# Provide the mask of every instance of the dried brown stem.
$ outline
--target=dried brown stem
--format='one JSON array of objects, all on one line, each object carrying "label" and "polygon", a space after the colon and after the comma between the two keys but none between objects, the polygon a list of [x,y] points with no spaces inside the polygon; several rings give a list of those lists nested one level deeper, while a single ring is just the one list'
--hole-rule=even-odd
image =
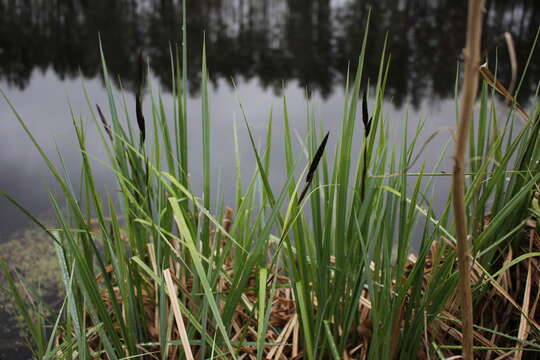
[{"label": "dried brown stem", "polygon": [[470,281],[470,273],[469,252],[466,209],[465,204],[465,156],[471,119],[473,115],[473,110],[478,84],[478,71],[480,64],[480,48],[484,0],[469,0],[466,45],[464,52],[464,80],[454,159],[453,186],[454,209],[457,233],[457,247],[459,278],[459,290],[460,298],[463,333],[462,346],[462,355],[464,360],[473,360],[473,308]]}]

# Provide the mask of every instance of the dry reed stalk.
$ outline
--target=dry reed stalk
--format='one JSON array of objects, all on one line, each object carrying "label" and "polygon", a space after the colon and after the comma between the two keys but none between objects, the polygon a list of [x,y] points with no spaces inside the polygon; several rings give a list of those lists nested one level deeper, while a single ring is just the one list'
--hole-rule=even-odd
[{"label": "dry reed stalk", "polygon": [[[515,360],[521,360],[523,353],[523,345],[522,341],[527,339],[528,335],[530,329],[526,314],[530,314],[530,302],[532,282],[532,277],[531,279],[532,271],[532,261],[530,258],[527,262],[527,272],[525,289],[524,291],[522,308],[523,312],[520,319],[520,323],[518,331],[518,342],[515,346],[519,349],[515,351]],[[529,252],[532,252],[533,240],[534,233],[531,229],[529,237]],[[534,312],[532,315],[534,316]]]},{"label": "dry reed stalk", "polygon": [[280,345],[272,348],[266,356],[267,359],[279,359],[284,350],[285,346],[290,346],[286,342],[289,338],[295,327],[298,319],[298,315],[296,314],[291,317],[276,340],[276,343],[283,343]]},{"label": "dry reed stalk", "polygon": [[518,112],[522,117],[525,122],[529,121],[529,116],[522,106],[518,103],[514,96],[512,95],[510,90],[506,89],[506,88],[500,81],[496,79],[492,72],[489,69],[486,64],[480,65],[480,72],[488,84],[492,87],[498,92],[506,98],[507,102],[511,104],[515,104],[516,108]]},{"label": "dry reed stalk", "polygon": [[299,350],[299,324],[297,321],[294,327],[293,334],[292,357],[295,358],[298,356]]},{"label": "dry reed stalk", "polygon": [[454,160],[453,183],[452,191],[457,234],[457,247],[461,311],[463,331],[462,342],[462,355],[465,360],[473,360],[473,307],[470,280],[470,268],[466,209],[465,204],[465,156],[471,119],[473,115],[473,108],[478,86],[478,71],[480,64],[480,48],[483,14],[484,0],[469,0],[466,45],[464,52],[465,66],[463,92],[461,102]]},{"label": "dry reed stalk", "polygon": [[165,269],[163,272],[172,307],[177,324],[177,329],[180,335],[181,341],[184,351],[185,355],[188,360],[194,360],[188,337],[183,319],[181,313],[176,292],[176,288],[173,282],[170,271],[169,269]]},{"label": "dry reed stalk", "polygon": [[516,84],[517,76],[517,69],[518,65],[514,42],[511,33],[505,32],[503,35],[506,43],[510,62],[512,74],[511,81],[508,88],[510,93],[513,93]]}]

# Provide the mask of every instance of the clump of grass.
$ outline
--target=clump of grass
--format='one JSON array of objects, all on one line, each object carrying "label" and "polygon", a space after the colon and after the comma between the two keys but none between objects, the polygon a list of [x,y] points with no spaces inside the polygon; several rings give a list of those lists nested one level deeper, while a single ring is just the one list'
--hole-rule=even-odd
[{"label": "clump of grass", "polygon": [[[103,125],[105,117],[88,105],[109,156],[107,164],[117,178],[118,199],[97,192],[82,119],[73,117],[82,160],[82,193],[73,192],[62,172],[54,167],[14,108],[14,113],[62,188],[62,199],[50,196],[59,224],[54,230],[40,224],[55,246],[66,296],[56,321],[46,330],[27,316],[37,358],[179,358],[327,359],[445,358],[461,353],[462,327],[456,301],[459,291],[456,258],[456,231],[449,215],[451,204],[450,194],[443,212],[437,215],[431,205],[439,176],[450,176],[438,169],[445,150],[433,169],[411,173],[422,125],[409,138],[405,129],[399,148],[390,142],[383,101],[390,63],[386,45],[382,43],[379,73],[372,89],[361,89],[368,33],[366,29],[354,75],[347,79],[341,126],[333,153],[325,149],[328,139],[311,110],[307,113],[306,158],[295,153],[285,97],[283,101],[283,141],[286,179],[280,187],[272,187],[268,178],[272,149],[272,116],[263,146],[256,145],[246,113],[241,108],[257,165],[244,187],[237,186],[233,212],[211,195],[211,124],[205,51],[202,65],[203,196],[192,193],[187,158],[187,67],[185,17],[182,49],[172,55],[173,117],[169,120],[161,95],[148,86],[152,121],[142,122],[142,90],[136,94],[136,119],[121,123],[120,113],[130,114],[122,95],[116,94],[102,53],[103,73],[108,96],[110,127]],[[521,356],[540,350],[536,339],[540,329],[535,321],[538,287],[532,283],[539,234],[531,226],[531,200],[540,180],[539,105],[531,110],[535,120],[516,127],[514,106],[502,115],[496,108],[487,83],[483,83],[475,128],[471,126],[469,140],[469,168],[465,184],[464,203],[472,245],[473,306],[479,307],[489,298],[519,318],[520,330],[516,337],[510,321],[505,327],[494,317],[473,319],[473,352],[481,357],[512,351]],[[526,266],[525,292],[509,287],[509,278]],[[359,126],[359,105],[365,134],[358,145],[354,139]],[[413,243],[420,243],[416,255],[411,255]],[[60,203],[65,203],[68,211],[61,211]],[[367,113],[370,99],[372,114]]]}]

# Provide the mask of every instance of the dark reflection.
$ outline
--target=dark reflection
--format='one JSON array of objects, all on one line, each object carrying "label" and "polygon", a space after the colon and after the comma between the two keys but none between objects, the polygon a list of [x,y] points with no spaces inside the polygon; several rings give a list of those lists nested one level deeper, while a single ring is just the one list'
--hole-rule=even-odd
[{"label": "dark reflection", "polygon": [[[348,62],[355,63],[360,47],[368,11],[372,9],[365,72],[372,82],[376,80],[382,47],[387,34],[392,60],[387,93],[398,106],[408,97],[415,106],[425,97],[447,98],[453,95],[456,67],[464,44],[467,1],[429,0],[374,0],[370,1],[284,0],[188,0],[188,38],[190,92],[196,93],[200,86],[200,67],[203,32],[206,38],[208,62],[214,84],[220,78],[259,79],[261,87],[279,90],[283,82],[296,81],[301,85],[326,97],[330,95],[334,86],[343,84]],[[100,33],[109,68],[124,81],[124,86],[131,89],[135,76],[137,48],[143,48],[150,57],[152,69],[166,87],[171,88],[170,67],[170,49],[180,42],[181,0],[48,0],[0,0],[0,79],[20,88],[27,87],[33,69],[44,70],[51,66],[61,77],[72,77],[80,72],[87,77],[96,77],[100,73],[97,34]],[[520,71],[525,64],[540,22],[540,2],[533,0],[487,0],[484,42],[494,64],[495,49],[499,46],[499,77],[507,84],[510,80],[510,69],[505,47],[499,36],[505,31],[511,32],[515,41]],[[522,101],[534,93],[540,69],[540,63],[532,62],[520,94]]]}]

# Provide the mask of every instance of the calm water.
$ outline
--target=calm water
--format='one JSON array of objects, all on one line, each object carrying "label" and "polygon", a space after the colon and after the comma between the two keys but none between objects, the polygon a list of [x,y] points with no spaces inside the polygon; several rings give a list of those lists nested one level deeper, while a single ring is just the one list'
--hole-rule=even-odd
[{"label": "calm water", "polygon": [[[200,178],[197,154],[200,147],[200,104],[198,97],[203,31],[206,35],[208,63],[212,82],[213,162],[225,194],[230,193],[234,182],[232,121],[242,119],[230,79],[240,84],[238,91],[258,136],[263,136],[270,108],[274,105],[276,144],[280,140],[281,94],[287,95],[291,120],[299,135],[304,134],[306,113],[306,95],[311,101],[317,116],[332,133],[337,132],[343,99],[343,86],[349,61],[355,62],[359,53],[368,10],[372,11],[365,72],[372,82],[376,79],[382,45],[386,35],[392,58],[385,104],[386,115],[396,132],[400,131],[404,110],[408,111],[411,124],[427,118],[424,140],[434,129],[455,125],[453,98],[455,70],[459,63],[465,35],[466,1],[404,0],[342,1],[318,0],[207,0],[188,1],[188,40],[190,104],[190,143],[193,149],[191,161],[194,183]],[[163,92],[166,103],[170,102],[170,44],[178,44],[180,37],[181,1],[169,0],[64,0],[0,0],[0,87],[11,100],[49,155],[55,156],[57,146],[63,154],[70,172],[76,176],[80,166],[80,157],[75,150],[75,139],[68,113],[68,102],[78,115],[88,118],[81,83],[85,83],[92,103],[106,104],[99,65],[98,32],[101,38],[111,73],[117,75],[128,92],[133,88],[137,51],[141,48],[150,60],[153,88]],[[48,189],[54,185],[51,177],[6,104],[0,100],[0,191],[8,193],[34,213],[45,214],[49,211]],[[540,22],[540,2],[533,0],[487,0],[484,43],[493,65],[495,53],[499,51],[498,76],[505,83],[510,82],[510,69],[502,34],[509,30],[515,42],[520,73],[525,63]],[[0,242],[30,222],[5,199],[0,198]],[[534,93],[540,73],[540,63],[532,61],[520,94],[523,103]],[[94,124],[88,124],[89,150],[98,157],[105,158]],[[431,163],[451,136],[447,132],[441,134],[428,148],[426,160]],[[103,188],[113,188],[112,178],[105,167],[96,166],[96,178]],[[240,140],[245,174],[249,173],[254,166],[247,141]],[[281,150],[276,145],[275,168],[280,169]],[[276,170],[273,181],[278,184],[282,175]],[[240,136],[245,135],[240,121]]]},{"label": "calm water", "polygon": [[[188,1],[188,26],[189,84],[191,95],[197,97],[200,84],[200,60],[203,31],[206,35],[208,61],[213,86],[212,97],[214,133],[228,135],[212,137],[217,150],[214,164],[229,169],[232,145],[232,119],[240,113],[229,80],[235,78],[254,127],[262,132],[272,103],[278,108],[283,87],[288,98],[296,128],[301,131],[304,125],[306,88],[319,115],[331,129],[341,113],[343,86],[349,61],[356,62],[369,8],[372,12],[366,63],[367,78],[376,79],[383,41],[387,33],[392,62],[387,90],[387,109],[398,125],[407,106],[414,121],[427,116],[426,134],[440,126],[453,126],[454,118],[452,100],[456,68],[460,60],[466,17],[466,1],[361,1],[331,0],[203,1]],[[0,86],[6,93],[50,155],[54,156],[56,143],[64,154],[71,170],[77,171],[79,158],[73,150],[74,137],[68,111],[68,98],[76,114],[87,115],[87,108],[82,95],[81,82],[85,81],[92,102],[106,104],[100,75],[98,41],[100,32],[110,71],[121,79],[125,88],[132,88],[136,65],[136,52],[141,48],[149,58],[156,85],[167,95],[171,85],[169,45],[178,43],[180,37],[181,1],[144,1],[78,0],[66,1],[0,0]],[[0,190],[8,193],[30,209],[39,213],[48,210],[47,188],[52,182],[39,157],[14,119],[5,102],[0,102],[0,167],[4,176],[0,176]],[[511,78],[505,47],[500,35],[506,31],[511,32],[515,41],[520,69],[524,66],[540,21],[540,2],[531,0],[501,1],[487,1],[484,43],[492,56],[499,46],[499,77],[507,84]],[[27,222],[10,203],[0,199],[0,236],[4,237]],[[540,69],[540,64],[533,62],[519,95],[525,100],[534,92]],[[195,147],[199,142],[198,101],[191,99],[192,141]],[[89,125],[89,144],[97,155],[102,155],[94,127]],[[105,169],[98,169],[98,178],[104,183],[110,178]],[[224,185],[230,185],[231,172],[223,171]]]}]

